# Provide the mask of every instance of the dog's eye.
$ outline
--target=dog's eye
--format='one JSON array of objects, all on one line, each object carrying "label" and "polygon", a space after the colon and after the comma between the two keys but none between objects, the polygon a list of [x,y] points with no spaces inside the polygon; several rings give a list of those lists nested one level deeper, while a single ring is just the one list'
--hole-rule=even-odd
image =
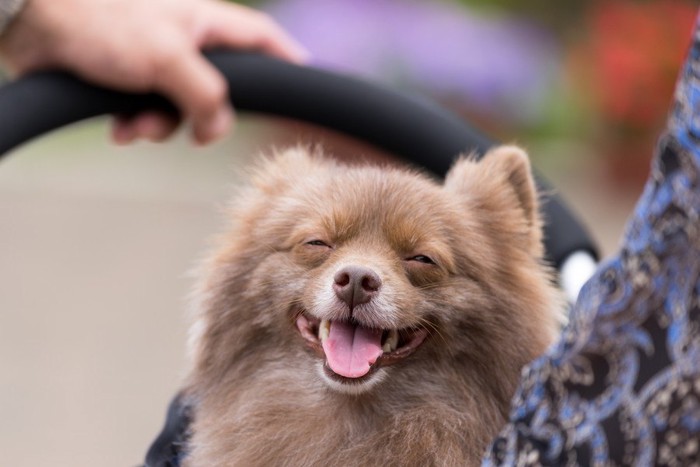
[{"label": "dog's eye", "polygon": [[315,246],[320,246],[330,248],[330,245],[321,240],[313,240],[306,242],[306,245]]},{"label": "dog's eye", "polygon": [[417,255],[415,256],[407,259],[410,261],[414,261],[421,262],[421,263],[435,265],[436,263],[429,257],[425,255]]}]

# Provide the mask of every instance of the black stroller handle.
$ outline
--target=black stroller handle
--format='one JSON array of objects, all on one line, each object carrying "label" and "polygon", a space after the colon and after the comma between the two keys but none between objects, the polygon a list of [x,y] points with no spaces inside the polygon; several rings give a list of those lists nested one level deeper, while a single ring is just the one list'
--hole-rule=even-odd
[{"label": "black stroller handle", "polygon": [[[457,155],[474,151],[482,155],[494,142],[451,113],[432,102],[364,81],[308,67],[298,66],[260,55],[225,51],[208,52],[207,57],[227,78],[232,102],[238,110],[277,115],[316,124],[348,135],[369,143],[440,175],[444,175]],[[35,137],[68,124],[99,115],[114,113],[134,113],[147,109],[156,109],[177,112],[174,106],[162,97],[154,94],[129,94],[93,86],[63,72],[44,72],[23,78],[0,88],[0,155]],[[551,196],[546,200],[544,208],[546,220],[545,239],[548,259],[558,266],[573,252],[583,250],[595,256],[597,251],[587,232],[559,197]],[[540,186],[547,189],[540,179]]]}]

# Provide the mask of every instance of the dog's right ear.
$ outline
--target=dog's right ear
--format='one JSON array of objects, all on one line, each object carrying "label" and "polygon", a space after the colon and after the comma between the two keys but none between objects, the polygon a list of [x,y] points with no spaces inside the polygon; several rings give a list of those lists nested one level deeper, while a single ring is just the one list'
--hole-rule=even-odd
[{"label": "dog's right ear", "polygon": [[313,173],[326,168],[329,164],[326,158],[322,157],[321,149],[317,147],[313,148],[300,145],[279,151],[274,151],[272,155],[263,159],[252,171],[250,178],[253,186],[267,195],[274,195],[284,191],[289,187],[299,183]]}]

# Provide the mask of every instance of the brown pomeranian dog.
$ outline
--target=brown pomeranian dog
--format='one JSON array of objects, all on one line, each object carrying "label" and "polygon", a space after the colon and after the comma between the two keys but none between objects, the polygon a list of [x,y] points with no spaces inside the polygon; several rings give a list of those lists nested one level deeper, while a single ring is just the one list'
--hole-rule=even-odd
[{"label": "brown pomeranian dog", "polygon": [[549,269],[544,266],[538,199],[526,154],[516,147],[492,149],[480,162],[468,157],[458,160],[442,184],[417,172],[396,168],[342,165],[299,147],[268,158],[253,175],[252,185],[240,194],[231,213],[233,226],[204,268],[206,272],[196,296],[199,316],[192,332],[193,367],[184,392],[195,409],[185,466],[367,466],[477,465],[488,443],[504,423],[522,367],[545,350],[555,337],[560,323],[560,300]]}]

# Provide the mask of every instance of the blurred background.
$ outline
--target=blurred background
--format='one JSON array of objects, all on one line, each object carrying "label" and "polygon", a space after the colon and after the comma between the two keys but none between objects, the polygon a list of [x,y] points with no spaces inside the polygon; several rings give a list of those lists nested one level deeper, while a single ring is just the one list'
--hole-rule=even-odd
[{"label": "blurred background", "polygon": [[[64,129],[21,147],[0,164],[0,464],[16,466],[137,466],[162,423],[167,402],[179,387],[184,366],[187,296],[192,280],[188,273],[223,223],[218,213],[238,179],[238,170],[262,150],[299,141],[321,141],[333,152],[350,157],[356,154],[385,157],[365,144],[297,122],[241,114],[236,134],[208,148],[193,148],[183,133],[165,145],[141,143],[121,149],[109,144],[107,119],[98,119]],[[679,0],[649,1],[616,0],[555,2],[503,0],[423,1],[399,0],[280,0],[246,3],[270,13],[313,52],[315,65],[374,80],[433,98],[497,138],[526,146],[536,167],[545,174],[587,224],[605,256],[613,251],[648,172],[649,160],[668,110],[678,69],[686,51],[699,2]]]}]

